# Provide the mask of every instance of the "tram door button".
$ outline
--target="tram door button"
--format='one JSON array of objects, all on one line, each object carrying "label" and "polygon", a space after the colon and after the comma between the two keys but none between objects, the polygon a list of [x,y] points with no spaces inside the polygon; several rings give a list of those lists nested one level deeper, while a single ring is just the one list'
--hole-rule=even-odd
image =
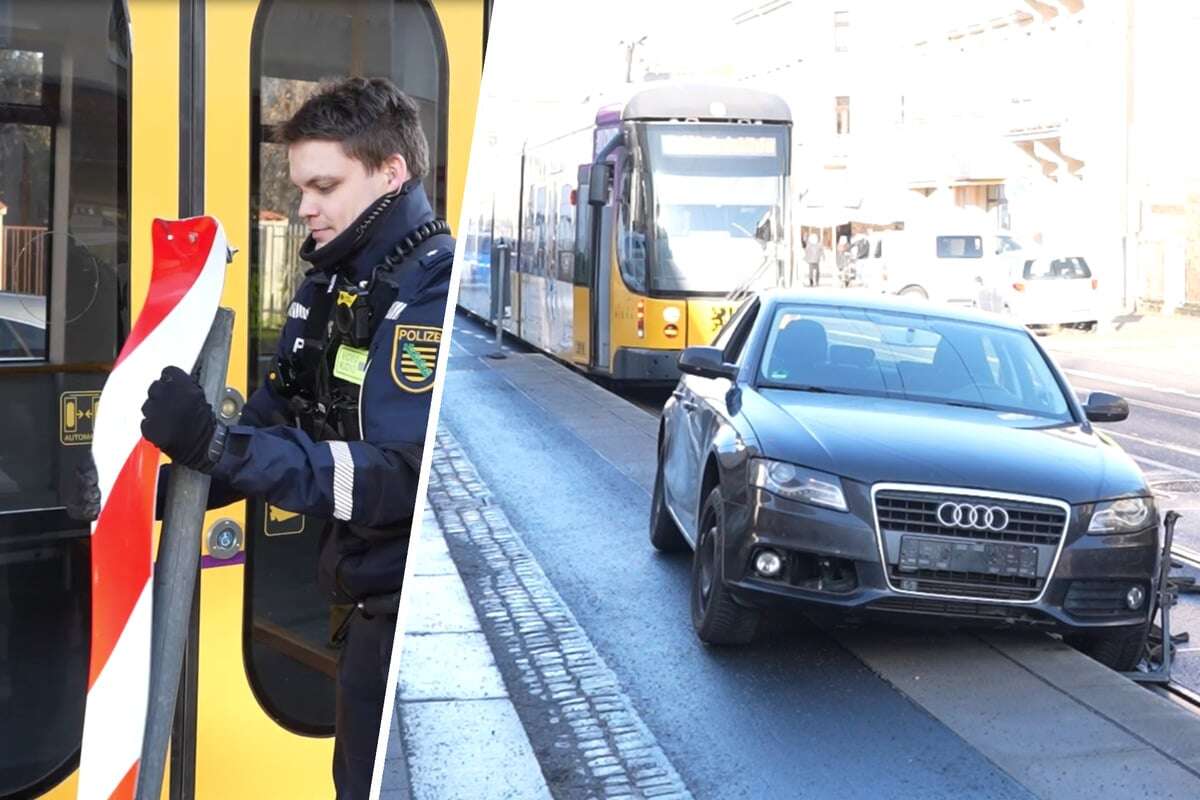
[{"label": "tram door button", "polygon": [[60,397],[60,442],[65,446],[86,445],[92,442],[96,414],[99,406],[100,391],[71,391],[63,393]]},{"label": "tram door button", "polygon": [[222,560],[226,560],[234,557],[241,551],[243,540],[242,530],[238,523],[228,518],[224,518],[213,523],[208,532],[207,539],[208,550],[211,557]]}]

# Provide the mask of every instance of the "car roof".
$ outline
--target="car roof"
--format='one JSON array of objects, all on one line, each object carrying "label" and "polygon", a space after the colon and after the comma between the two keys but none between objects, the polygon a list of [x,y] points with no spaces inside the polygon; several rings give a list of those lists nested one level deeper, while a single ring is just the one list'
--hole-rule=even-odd
[{"label": "car roof", "polygon": [[916,300],[858,290],[779,289],[763,291],[760,295],[764,303],[792,303],[831,308],[845,308],[876,311],[900,312],[947,320],[989,325],[1019,331],[1025,331],[1025,326],[1003,315],[925,300]]},{"label": "car roof", "polygon": [[41,328],[45,328],[45,312],[46,300],[44,296],[36,295],[0,292],[0,318]]}]

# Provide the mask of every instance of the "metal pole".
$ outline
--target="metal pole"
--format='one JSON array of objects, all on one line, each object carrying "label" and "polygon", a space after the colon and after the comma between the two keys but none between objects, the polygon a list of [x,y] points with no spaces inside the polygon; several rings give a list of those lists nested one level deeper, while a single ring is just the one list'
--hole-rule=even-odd
[{"label": "metal pole", "polygon": [[[137,800],[158,800],[161,794],[167,748],[170,738],[186,645],[189,636],[199,563],[201,532],[207,501],[210,480],[209,475],[174,465],[170,472],[160,543],[154,574],[154,593],[149,701],[136,793]],[[200,383],[214,411],[219,411],[230,352],[234,314],[231,310],[220,307],[198,359]],[[194,740],[189,742],[175,741],[172,746],[194,757]]]},{"label": "metal pole", "polygon": [[502,340],[505,303],[505,292],[509,269],[509,247],[506,241],[496,246],[493,262],[493,268],[496,274],[496,279],[493,283],[494,290],[492,307],[495,332],[495,350],[487,355],[494,359],[505,359]]}]

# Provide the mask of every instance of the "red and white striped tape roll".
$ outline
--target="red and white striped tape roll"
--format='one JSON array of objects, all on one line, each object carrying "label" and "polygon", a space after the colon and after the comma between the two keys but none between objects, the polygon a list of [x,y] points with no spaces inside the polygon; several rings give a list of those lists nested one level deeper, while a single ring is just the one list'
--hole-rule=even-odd
[{"label": "red and white striped tape roll", "polygon": [[146,301],[102,391],[92,446],[101,495],[101,511],[91,534],[92,604],[91,652],[77,796],[82,800],[133,797],[141,753],[149,691],[152,606],[152,544],[159,450],[140,436],[141,408],[150,385],[168,364],[191,371],[207,336],[219,304],[227,259],[227,244],[221,224],[209,216],[176,221],[153,221],[153,269]]}]

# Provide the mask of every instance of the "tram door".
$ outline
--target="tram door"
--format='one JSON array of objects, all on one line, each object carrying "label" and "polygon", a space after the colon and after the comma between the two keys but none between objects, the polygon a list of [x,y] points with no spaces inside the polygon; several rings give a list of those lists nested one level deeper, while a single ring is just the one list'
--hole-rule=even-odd
[{"label": "tram door", "polygon": [[593,233],[594,209],[588,201],[591,164],[585,164],[578,167],[575,201],[576,218],[573,290],[573,346],[571,356],[572,362],[588,368],[592,365],[592,329],[594,322],[593,300],[595,292],[593,281],[594,269],[594,251],[595,237]]},{"label": "tram door", "polygon": [[[269,141],[273,129],[325,80],[352,75],[388,75],[418,102],[430,146],[431,168],[425,187],[439,214],[456,223],[481,73],[487,3],[470,0],[55,0],[0,1],[0,483],[0,797],[74,797],[88,664],[90,577],[88,529],[68,519],[64,507],[76,466],[89,444],[100,389],[149,285],[151,220],[206,213],[220,218],[238,254],[228,269],[222,303],[237,314],[228,383],[231,409],[260,384],[299,275],[295,252],[305,234],[296,212],[298,197],[287,182],[286,151]],[[319,522],[245,501],[206,515],[196,623],[169,766],[177,783],[194,752],[194,790],[180,797],[330,797],[333,711],[331,612],[314,588]]]}]

